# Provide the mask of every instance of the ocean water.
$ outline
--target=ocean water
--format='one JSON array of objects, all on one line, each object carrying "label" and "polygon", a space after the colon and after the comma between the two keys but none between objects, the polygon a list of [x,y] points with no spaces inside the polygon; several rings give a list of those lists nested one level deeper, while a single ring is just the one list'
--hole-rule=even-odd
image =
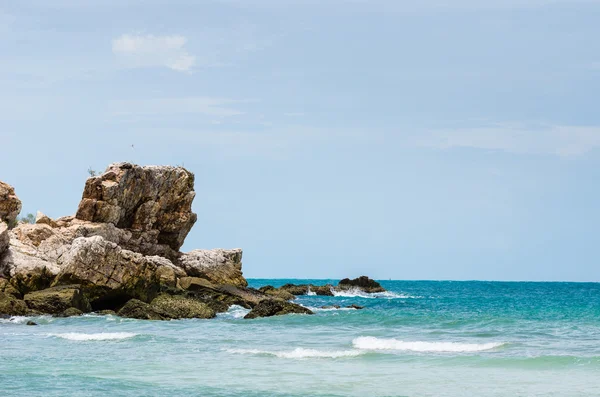
[{"label": "ocean water", "polygon": [[[26,318],[0,319],[0,396],[397,396],[600,396],[600,283],[520,283],[484,282],[382,281],[389,292],[372,296],[349,292],[334,297],[302,296],[296,302],[315,309],[316,316],[293,315],[251,320],[241,319],[247,310],[236,306],[214,320],[144,321],[92,315],[63,319],[42,316],[33,318],[40,326],[25,326]],[[334,280],[256,280],[250,280],[251,286],[280,285],[287,282],[319,284]],[[322,305],[348,305],[352,303],[365,306],[364,310],[319,310]]]}]

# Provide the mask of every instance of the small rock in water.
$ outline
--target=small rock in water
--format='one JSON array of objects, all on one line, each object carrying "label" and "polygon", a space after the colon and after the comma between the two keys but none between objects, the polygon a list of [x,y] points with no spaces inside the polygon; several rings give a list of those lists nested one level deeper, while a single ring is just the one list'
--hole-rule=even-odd
[{"label": "small rock in water", "polygon": [[34,326],[38,325],[38,324],[32,321],[27,321],[26,325],[30,326]]},{"label": "small rock in water", "polygon": [[363,308],[365,307],[361,306],[355,304],[353,304],[348,306],[345,308],[349,308],[358,310],[365,309]]},{"label": "small rock in water", "polygon": [[327,306],[323,306],[320,308],[325,309],[340,309],[340,306],[338,305],[325,305]]}]

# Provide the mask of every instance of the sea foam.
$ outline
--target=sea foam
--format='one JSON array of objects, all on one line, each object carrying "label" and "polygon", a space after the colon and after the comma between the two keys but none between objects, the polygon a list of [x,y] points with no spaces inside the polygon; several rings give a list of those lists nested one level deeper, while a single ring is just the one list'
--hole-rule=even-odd
[{"label": "sea foam", "polygon": [[69,333],[53,334],[49,334],[49,336],[56,337],[73,341],[96,341],[117,340],[121,340],[131,338],[138,335],[134,333],[122,332],[116,333],[93,333],[89,334],[83,333]]},{"label": "sea foam", "polygon": [[221,313],[216,314],[219,318],[230,319],[240,319],[250,312],[250,310],[238,305],[232,305],[228,310],[227,312]]},{"label": "sea foam", "polygon": [[388,339],[372,337],[360,337],[353,340],[353,345],[356,349],[367,350],[396,350],[420,352],[476,352],[490,350],[503,346],[506,343],[494,342],[480,344],[470,343],[446,342],[430,342],[416,341],[412,342],[393,339]]},{"label": "sea foam", "polygon": [[280,358],[293,359],[316,358],[335,358],[354,357],[363,354],[363,352],[356,350],[341,350],[333,351],[299,348],[289,351],[269,351],[253,349],[226,349],[227,352],[235,354],[246,354],[263,355],[274,356]]},{"label": "sea foam", "polygon": [[403,294],[399,294],[392,292],[388,291],[376,293],[367,293],[357,288],[352,288],[347,290],[339,291],[332,289],[333,295],[339,297],[355,297],[371,299],[381,298],[382,299],[422,299],[422,296],[415,296]]}]

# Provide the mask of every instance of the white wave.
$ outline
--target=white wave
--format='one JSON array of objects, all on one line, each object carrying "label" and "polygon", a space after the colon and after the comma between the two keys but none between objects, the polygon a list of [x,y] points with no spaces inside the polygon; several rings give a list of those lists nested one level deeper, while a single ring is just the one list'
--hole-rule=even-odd
[{"label": "white wave", "polygon": [[376,293],[367,293],[357,288],[352,288],[347,290],[341,291],[332,290],[333,295],[339,297],[356,297],[372,299],[380,298],[387,299],[422,299],[424,296],[415,296],[403,294],[399,294],[389,291],[382,292]]},{"label": "white wave", "polygon": [[227,310],[229,311],[222,313],[220,313],[216,316],[223,318],[234,319],[238,319],[242,318],[247,314],[251,311],[250,310],[238,305],[233,305]]},{"label": "white wave", "polygon": [[51,336],[74,341],[96,341],[117,340],[121,340],[131,338],[137,336],[135,333],[121,332],[118,333],[93,333],[89,334],[83,333],[73,333],[51,334],[48,335]]},{"label": "white wave", "polygon": [[315,296],[317,295],[316,292],[311,291],[311,289],[309,285],[307,291],[306,295],[311,296]]},{"label": "white wave", "polygon": [[227,349],[227,352],[235,354],[246,354],[265,355],[274,356],[280,358],[293,359],[316,358],[333,358],[354,357],[363,354],[363,352],[356,350],[348,350],[330,351],[318,350],[301,348],[297,348],[291,351],[269,351],[253,349]]},{"label": "white wave", "polygon": [[353,308],[343,307],[337,308],[333,307],[331,308],[313,307],[307,306],[308,309],[314,312],[315,311],[326,311],[324,312],[331,311],[353,311],[357,309]]},{"label": "white wave", "polygon": [[416,341],[412,342],[393,339],[385,339],[373,337],[360,337],[353,340],[353,345],[355,349],[370,350],[398,350],[420,352],[476,352],[490,350],[504,345],[506,343],[494,342],[480,344],[470,343],[446,342],[430,342]]},{"label": "white wave", "polygon": [[25,324],[29,321],[38,322],[42,321],[40,322],[48,323],[54,321],[53,317],[47,315],[43,315],[43,316],[32,317],[22,316],[15,316],[5,319],[0,319],[0,323]]}]

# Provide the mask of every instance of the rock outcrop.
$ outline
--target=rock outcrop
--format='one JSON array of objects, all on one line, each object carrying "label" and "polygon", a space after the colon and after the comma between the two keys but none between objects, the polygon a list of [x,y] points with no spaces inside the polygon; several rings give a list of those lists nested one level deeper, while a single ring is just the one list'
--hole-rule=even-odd
[{"label": "rock outcrop", "polygon": [[385,292],[386,290],[377,282],[371,279],[366,276],[361,276],[357,278],[352,280],[346,278],[340,281],[337,287],[340,290],[358,289],[364,292],[368,293],[372,293]]},{"label": "rock outcrop", "polygon": [[182,167],[160,167],[156,166],[142,167],[126,163],[120,163],[109,166],[103,175],[89,178],[86,183],[82,200],[77,211],[76,219],[99,223],[111,223],[119,228],[149,235],[156,239],[156,244],[167,245],[175,251],[179,250],[197,218],[190,208],[195,195],[194,188],[194,175]]},{"label": "rock outcrop", "polygon": [[13,225],[16,221],[16,219],[21,210],[22,206],[21,202],[16,195],[13,187],[1,181],[0,182],[0,223],[3,222],[7,223],[9,225]]},{"label": "rock outcrop", "polygon": [[282,300],[276,299],[264,299],[249,312],[244,318],[247,319],[252,319],[260,317],[266,317],[282,315],[295,313],[300,314],[314,314],[311,310],[302,306]]},{"label": "rock outcrop", "polygon": [[10,229],[22,206],[13,189],[5,184],[0,184],[0,217],[11,225],[0,221],[0,314],[13,315],[48,313],[58,317],[79,315],[91,311],[118,314],[125,317],[161,320],[181,318],[210,318],[234,305],[256,310],[254,316],[281,314],[289,312],[307,312],[304,307],[278,302],[261,305],[265,299],[281,298],[294,299],[287,291],[263,292],[248,287],[242,272],[242,249],[195,250],[187,253],[178,252],[197,217],[191,210],[194,195],[194,175],[181,167],[142,167],[126,163],[118,163],[109,166],[103,174],[88,179],[76,215],[53,219],[39,212],[34,224],[21,223]]}]

